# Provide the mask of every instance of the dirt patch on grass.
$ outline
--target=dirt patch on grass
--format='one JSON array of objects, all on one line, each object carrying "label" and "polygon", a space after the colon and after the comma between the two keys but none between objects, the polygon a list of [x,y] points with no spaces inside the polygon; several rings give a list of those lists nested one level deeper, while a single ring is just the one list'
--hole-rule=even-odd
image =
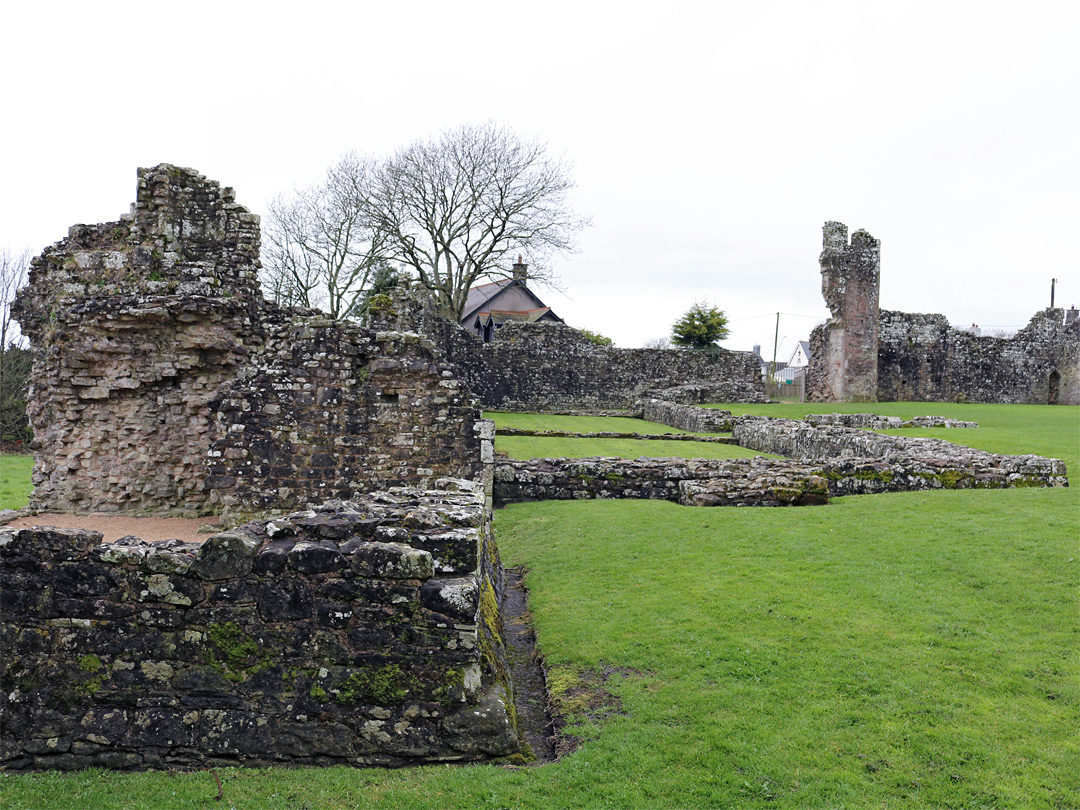
[{"label": "dirt patch on grass", "polygon": [[555,756],[559,758],[576,750],[581,746],[583,739],[575,733],[574,729],[600,725],[612,717],[626,714],[620,698],[605,688],[614,677],[622,678],[645,675],[641,671],[630,668],[605,666],[597,669],[576,670],[570,667],[556,667],[548,670],[551,708],[555,738]]},{"label": "dirt patch on grass", "polygon": [[208,519],[137,517],[97,514],[78,515],[57,513],[41,513],[17,517],[6,524],[7,528],[29,528],[43,526],[101,531],[104,542],[113,542],[123,537],[134,536],[149,542],[174,538],[187,542],[203,542],[213,531],[219,531],[220,527],[208,525]]}]

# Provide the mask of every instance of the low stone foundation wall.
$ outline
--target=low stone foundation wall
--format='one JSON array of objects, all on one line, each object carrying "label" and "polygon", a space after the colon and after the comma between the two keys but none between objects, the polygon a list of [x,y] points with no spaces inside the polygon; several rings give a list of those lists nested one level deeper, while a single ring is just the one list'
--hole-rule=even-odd
[{"label": "low stone foundation wall", "polygon": [[495,505],[526,501],[621,498],[670,500],[688,505],[727,505],[758,506],[803,505],[827,502],[826,482],[814,465],[800,465],[785,459],[753,458],[715,460],[705,459],[642,458],[635,460],[596,457],[579,459],[554,458],[498,462],[495,471]]},{"label": "low stone foundation wall", "polygon": [[1013,486],[1068,486],[1064,461],[1034,455],[1004,456],[966,447],[939,439],[892,436],[839,426],[815,426],[803,421],[771,418],[744,418],[734,427],[733,434],[741,446],[763,452],[775,453],[795,459],[824,461],[825,466],[847,459],[861,459],[871,464],[882,463],[917,474],[930,473],[954,480],[956,486],[1008,487]]},{"label": "low stone foundation wall", "polygon": [[495,431],[498,436],[523,436],[557,438],[610,439],[653,440],[672,441],[684,441],[706,443],[735,444],[734,438],[727,436],[706,436],[682,433],[645,434],[633,432],[616,432],[612,431],[594,432],[577,432],[554,430],[537,430],[514,428],[500,428]]},{"label": "low stone foundation wall", "polygon": [[812,414],[805,416],[803,421],[815,426],[830,425],[858,428],[867,428],[876,430],[910,428],[978,428],[978,422],[958,420],[937,416],[927,416],[917,417],[907,420],[893,416],[883,416],[871,413],[835,414]]},{"label": "low stone foundation wall", "polygon": [[3,666],[0,675],[0,760],[7,769],[197,767],[224,765],[331,764],[397,765],[437,761],[466,761],[512,754],[518,749],[499,613],[501,570],[481,492],[472,483],[442,480],[443,490],[394,489],[357,502],[339,502],[212,536],[202,546],[171,541],[100,544],[100,533],[48,528],[0,530]]},{"label": "low stone foundation wall", "polygon": [[643,419],[697,433],[728,432],[732,430],[733,418],[730,411],[698,407],[694,405],[680,404],[672,401],[652,398],[643,401]]},{"label": "low stone foundation wall", "polygon": [[743,417],[734,427],[734,438],[741,446],[789,457],[780,459],[764,458],[716,460],[682,459],[553,458],[498,462],[494,474],[494,498],[497,505],[522,501],[607,498],[638,498],[663,499],[694,506],[768,506],[824,504],[830,496],[940,489],[1068,486],[1064,462],[1033,455],[1001,456],[935,439],[888,436],[848,427],[819,427],[797,420]]}]

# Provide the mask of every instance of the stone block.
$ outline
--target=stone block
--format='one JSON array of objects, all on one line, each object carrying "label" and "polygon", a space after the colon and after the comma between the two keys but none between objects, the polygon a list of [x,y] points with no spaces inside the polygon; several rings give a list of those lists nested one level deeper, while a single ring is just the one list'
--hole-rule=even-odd
[{"label": "stone block", "polygon": [[476,621],[479,602],[479,587],[475,576],[446,579],[433,579],[425,582],[420,591],[420,601],[425,608],[450,617],[461,623],[472,623]]},{"label": "stone block", "polygon": [[251,572],[258,543],[250,536],[236,532],[223,532],[211,536],[205,541],[190,568],[190,573],[204,580],[220,580],[245,576]]},{"label": "stone block", "polygon": [[364,542],[355,545],[350,562],[351,570],[359,576],[386,579],[428,579],[434,575],[434,565],[431,553],[400,543]]}]

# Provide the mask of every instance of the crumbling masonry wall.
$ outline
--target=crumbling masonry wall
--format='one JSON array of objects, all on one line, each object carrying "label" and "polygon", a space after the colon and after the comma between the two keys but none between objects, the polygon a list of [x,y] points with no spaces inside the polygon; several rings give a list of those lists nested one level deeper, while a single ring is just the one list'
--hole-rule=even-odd
[{"label": "crumbling masonry wall", "polygon": [[494,498],[497,504],[542,500],[627,498],[671,500],[686,506],[795,506],[826,504],[831,496],[942,489],[1037,487],[1068,486],[1067,471],[1063,461],[1033,455],[1003,456],[934,439],[890,436],[846,427],[764,417],[739,417],[734,419],[733,436],[741,446],[787,458],[691,459],[546,458],[517,461],[500,459],[495,468]]},{"label": "crumbling masonry wall", "polygon": [[879,243],[863,231],[856,232],[847,246],[845,225],[828,221],[824,226],[824,249],[821,255],[823,293],[833,318],[814,329],[811,335],[811,361],[807,373],[807,397],[813,401],[945,401],[1042,404],[1080,404],[1080,320],[1055,308],[1037,313],[1026,327],[1011,338],[980,336],[963,329],[953,329],[943,315],[903,313],[878,309]]},{"label": "crumbling masonry wall", "polygon": [[35,434],[34,508],[59,510],[195,514],[238,508],[285,507],[402,484],[426,485],[440,476],[483,478],[482,448],[491,442],[476,409],[430,341],[400,330],[376,331],[334,322],[314,311],[283,310],[263,300],[258,283],[259,218],[235,202],[233,192],[191,170],[164,164],[138,172],[137,198],[130,214],[113,223],[77,227],[33,261],[28,286],[20,291],[13,309],[34,349],[29,412]]},{"label": "crumbling masonry wall", "polygon": [[7,769],[148,768],[294,764],[396,765],[469,760],[513,754],[518,750],[498,607],[503,581],[482,491],[472,483],[443,480],[439,491],[400,488],[351,503],[329,505],[212,536],[204,543],[123,541],[103,545],[97,532],[44,528],[0,530],[0,641],[0,766]]},{"label": "crumbling masonry wall", "polygon": [[807,372],[807,398],[812,401],[877,401],[878,312],[880,265],[880,242],[863,230],[855,231],[849,243],[847,226],[838,222],[826,222],[823,229],[823,248],[820,258],[823,295],[833,317],[813,330],[810,343],[811,364]]},{"label": "crumbling masonry wall", "polygon": [[34,506],[65,510],[202,510],[207,506],[206,453],[214,426],[210,404],[216,393],[263,344],[258,285],[258,218],[234,202],[233,192],[173,166],[139,171],[137,198],[131,214],[114,223],[72,226],[68,238],[50,247],[32,261],[28,286],[20,291],[12,309],[35,352],[27,406],[35,435]]},{"label": "crumbling masonry wall", "polygon": [[711,408],[705,408],[652,398],[648,398],[642,401],[642,418],[647,421],[662,424],[696,433],[728,432],[732,429],[733,419],[730,411]]},{"label": "crumbling masonry wall", "polygon": [[952,328],[943,315],[881,311],[878,368],[879,399],[885,401],[957,401],[1044,404],[1080,404],[1080,322],[1064,323],[1065,313],[1059,309],[1047,309],[1036,314],[1025,328],[1010,338],[974,335],[970,331]]},{"label": "crumbling masonry wall", "polygon": [[760,370],[754,355],[747,352],[704,353],[687,350],[624,349],[600,346],[586,339],[580,331],[558,323],[508,323],[497,332],[492,342],[484,343],[455,324],[441,324],[436,327],[440,342],[456,372],[487,409],[544,412],[572,409],[630,409],[640,398],[677,387],[682,395],[696,397],[695,401],[758,402],[766,401]]}]

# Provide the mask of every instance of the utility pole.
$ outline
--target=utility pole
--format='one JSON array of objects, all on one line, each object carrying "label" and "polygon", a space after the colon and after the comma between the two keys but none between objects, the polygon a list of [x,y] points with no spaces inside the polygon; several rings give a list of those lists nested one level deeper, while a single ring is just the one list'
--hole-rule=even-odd
[{"label": "utility pole", "polygon": [[771,374],[774,383],[775,381],[776,363],[778,343],[779,322],[780,314],[781,313],[777,312],[776,325],[776,330],[774,336],[774,351],[772,363],[772,370]]},{"label": "utility pole", "polygon": [[1051,309],[1054,308],[1055,296],[1055,291],[1056,279],[1051,279],[1051,294],[1050,305]]}]

